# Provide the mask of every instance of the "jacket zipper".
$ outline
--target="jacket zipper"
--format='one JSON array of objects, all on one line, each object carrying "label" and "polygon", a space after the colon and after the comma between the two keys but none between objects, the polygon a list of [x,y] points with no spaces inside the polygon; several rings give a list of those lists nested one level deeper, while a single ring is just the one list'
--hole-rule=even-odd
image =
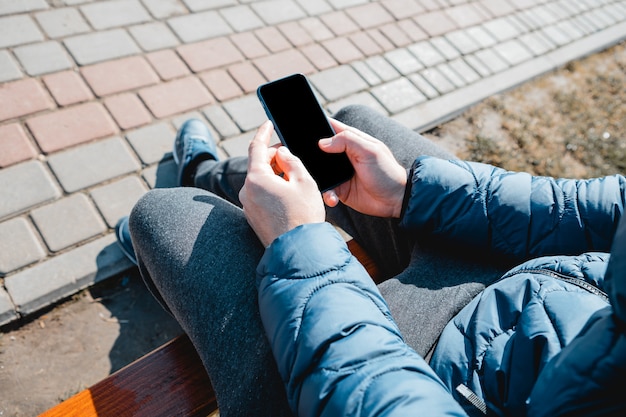
[{"label": "jacket zipper", "polygon": [[603,291],[591,284],[579,278],[572,278],[554,271],[534,268],[535,269],[524,269],[511,272],[504,275],[499,281],[521,273],[536,273],[545,275],[569,283],[585,290],[600,297],[610,305],[610,301],[608,295]]}]

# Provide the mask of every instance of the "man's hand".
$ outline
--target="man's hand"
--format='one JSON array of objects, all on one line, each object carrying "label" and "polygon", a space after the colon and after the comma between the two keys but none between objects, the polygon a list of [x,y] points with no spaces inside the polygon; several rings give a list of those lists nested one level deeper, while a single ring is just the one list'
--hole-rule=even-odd
[{"label": "man's hand", "polygon": [[329,153],[336,153],[345,152],[355,168],[355,174],[351,180],[325,193],[323,197],[325,203],[331,207],[336,206],[340,201],[357,211],[369,215],[380,217],[400,217],[407,179],[406,169],[397,162],[389,149],[380,141],[356,129],[332,119],[331,123],[337,134],[332,138],[320,140],[319,145],[322,150]]},{"label": "man's hand", "polygon": [[269,144],[273,129],[272,123],[268,121],[261,126],[250,144],[249,149],[248,171],[245,183],[239,194],[246,218],[264,246],[268,246],[280,235],[298,226],[309,223],[320,223],[325,221],[325,210],[321,195],[315,182],[299,159],[292,154],[286,147],[270,148]]}]

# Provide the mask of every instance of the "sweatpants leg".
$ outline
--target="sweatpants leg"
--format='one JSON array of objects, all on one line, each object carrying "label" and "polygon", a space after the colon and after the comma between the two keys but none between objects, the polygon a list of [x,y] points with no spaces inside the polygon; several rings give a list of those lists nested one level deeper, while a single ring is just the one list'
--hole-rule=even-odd
[{"label": "sweatpants leg", "polygon": [[195,346],[209,374],[216,393],[221,416],[290,416],[283,385],[277,370],[259,315],[255,282],[255,270],[264,250],[246,221],[242,211],[237,207],[206,191],[195,188],[177,188],[151,190],[135,205],[130,217],[130,227],[141,274],[149,288],[178,321]]}]

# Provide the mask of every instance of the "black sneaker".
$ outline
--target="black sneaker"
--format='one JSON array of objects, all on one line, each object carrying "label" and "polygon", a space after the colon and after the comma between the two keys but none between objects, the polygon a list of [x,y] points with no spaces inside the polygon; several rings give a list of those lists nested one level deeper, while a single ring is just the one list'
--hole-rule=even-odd
[{"label": "black sneaker", "polygon": [[181,186],[193,186],[193,176],[198,163],[208,159],[219,160],[218,156],[216,143],[210,132],[204,123],[197,119],[189,119],[182,125],[177,134],[174,144],[173,156],[178,168],[178,184]]},{"label": "black sneaker", "polygon": [[115,227],[115,231],[117,239],[118,244],[120,248],[124,254],[134,265],[138,264],[134,249],[132,242],[130,233],[129,228],[129,217],[125,216],[120,219]]}]

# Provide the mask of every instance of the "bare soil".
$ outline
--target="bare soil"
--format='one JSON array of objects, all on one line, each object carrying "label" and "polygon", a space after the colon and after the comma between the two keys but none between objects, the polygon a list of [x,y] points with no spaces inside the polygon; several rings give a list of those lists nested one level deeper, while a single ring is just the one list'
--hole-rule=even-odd
[{"label": "bare soil", "polygon": [[[603,52],[572,63],[563,68],[529,82],[514,90],[491,97],[467,111],[457,118],[430,131],[425,134],[462,158],[489,163],[511,170],[558,177],[582,178],[626,172],[626,43],[621,43]],[[6,328],[0,332],[0,416],[33,416],[91,385],[180,333],[179,327],[156,303],[143,286],[135,270],[104,285],[84,292],[14,329]]]},{"label": "bare soil", "polygon": [[488,163],[515,171],[524,171],[537,175],[573,178],[585,178],[626,172],[626,43],[622,42],[606,51],[569,64],[565,67],[536,79],[508,92],[490,97],[467,111],[459,117],[428,132],[426,136],[455,152],[460,158]]}]

